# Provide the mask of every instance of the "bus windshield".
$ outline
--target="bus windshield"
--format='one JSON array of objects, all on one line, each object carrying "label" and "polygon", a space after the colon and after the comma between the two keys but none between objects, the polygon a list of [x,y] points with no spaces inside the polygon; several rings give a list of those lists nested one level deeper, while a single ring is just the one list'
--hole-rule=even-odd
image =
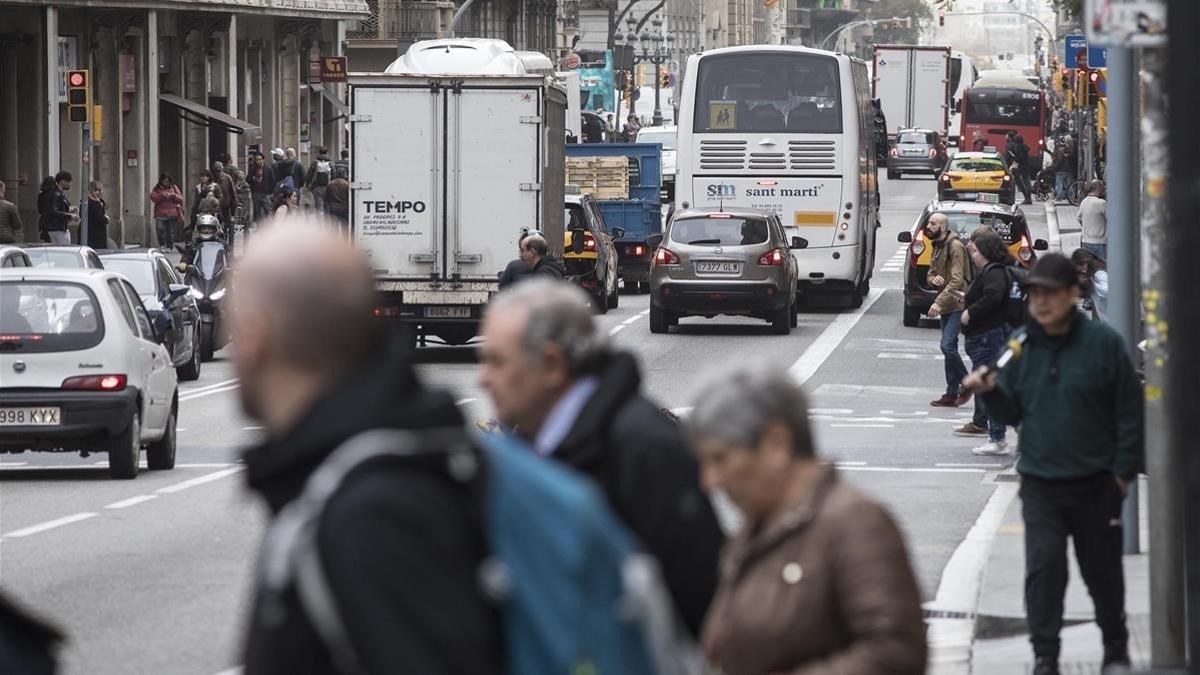
[{"label": "bus windshield", "polygon": [[1015,92],[999,93],[971,91],[966,98],[965,120],[973,124],[992,124],[1014,126],[1041,126],[1041,117],[1040,94],[1029,92]]},{"label": "bus windshield", "polygon": [[760,53],[710,56],[702,61],[698,72],[694,124],[694,132],[841,133],[842,127],[837,60],[820,55]]}]

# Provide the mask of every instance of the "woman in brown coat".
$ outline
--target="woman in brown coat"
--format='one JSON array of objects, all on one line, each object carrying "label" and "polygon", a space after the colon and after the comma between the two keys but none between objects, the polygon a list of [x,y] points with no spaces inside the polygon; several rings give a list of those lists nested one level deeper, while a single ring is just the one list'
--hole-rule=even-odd
[{"label": "woman in brown coat", "polygon": [[885,509],[841,479],[833,467],[817,463],[803,393],[785,374],[743,371],[701,392],[688,426],[702,464],[702,479],[707,490],[722,489],[741,510],[745,523],[725,551],[719,588],[706,622],[702,643],[711,663],[727,675],[919,675],[925,671],[927,648],[919,592],[900,532]]}]

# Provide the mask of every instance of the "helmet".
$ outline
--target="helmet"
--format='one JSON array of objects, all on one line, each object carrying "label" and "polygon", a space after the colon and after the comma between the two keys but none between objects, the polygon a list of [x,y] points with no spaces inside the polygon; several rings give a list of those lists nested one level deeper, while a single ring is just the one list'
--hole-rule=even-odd
[{"label": "helmet", "polygon": [[197,217],[196,231],[199,238],[206,241],[215,239],[219,236],[220,228],[219,220],[214,216],[210,214],[203,214]]}]

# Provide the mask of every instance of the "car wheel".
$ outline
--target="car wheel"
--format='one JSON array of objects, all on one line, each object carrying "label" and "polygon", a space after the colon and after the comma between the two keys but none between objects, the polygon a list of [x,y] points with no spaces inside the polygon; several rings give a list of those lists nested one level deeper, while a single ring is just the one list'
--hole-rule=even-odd
[{"label": "car wheel", "polygon": [[149,470],[169,470],[175,467],[176,446],[177,408],[173,404],[167,423],[166,429],[163,436],[160,440],[151,442],[147,445],[147,462]]},{"label": "car wheel", "polygon": [[852,308],[857,309],[862,306],[864,298],[861,285],[855,285],[850,292],[850,304]]},{"label": "car wheel", "polygon": [[668,332],[671,324],[671,320],[667,310],[660,308],[651,302],[649,315],[650,331],[654,334],[664,334]]},{"label": "car wheel", "polygon": [[794,328],[798,327],[799,319],[798,321],[799,311],[799,296],[793,300],[791,305],[790,318],[790,326]]},{"label": "car wheel", "polygon": [[111,441],[108,450],[109,474],[112,479],[132,479],[137,477],[139,464],[141,443],[139,414],[135,412],[132,417],[124,432]]},{"label": "car wheel", "polygon": [[792,325],[791,321],[792,313],[791,306],[785,306],[771,312],[770,319],[773,329],[774,334],[779,335],[789,335]]},{"label": "car wheel", "polygon": [[596,313],[602,315],[607,313],[609,308],[609,300],[604,288],[601,288],[596,291],[596,294],[591,297],[591,303]]},{"label": "car wheel", "polygon": [[188,363],[182,366],[177,369],[178,379],[185,381],[193,381],[199,379],[201,372],[201,355],[198,346],[193,348],[193,353],[191,358]]},{"label": "car wheel", "polygon": [[612,292],[607,297],[607,305],[608,309],[617,309],[619,306],[619,296],[620,296],[618,284],[614,282]]},{"label": "car wheel", "polygon": [[903,309],[903,325],[907,327],[918,327],[921,314],[918,309],[914,307],[910,307],[906,305]]},{"label": "car wheel", "polygon": [[214,356],[214,323],[203,323],[201,327],[201,331],[200,348],[202,361],[211,361]]}]

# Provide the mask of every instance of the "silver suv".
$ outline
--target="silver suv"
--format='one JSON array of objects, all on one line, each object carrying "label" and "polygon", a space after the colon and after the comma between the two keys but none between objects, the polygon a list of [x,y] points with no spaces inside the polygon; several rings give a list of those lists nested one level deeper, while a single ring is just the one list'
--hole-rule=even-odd
[{"label": "silver suv", "polygon": [[771,323],[776,334],[788,334],[797,324],[797,289],[798,265],[790,249],[807,247],[807,241],[798,236],[788,241],[782,224],[774,213],[753,209],[734,209],[695,208],[676,211],[665,234],[647,238],[647,244],[658,247],[651,263],[650,329],[652,333],[665,333],[684,316],[744,315],[764,319]]}]

